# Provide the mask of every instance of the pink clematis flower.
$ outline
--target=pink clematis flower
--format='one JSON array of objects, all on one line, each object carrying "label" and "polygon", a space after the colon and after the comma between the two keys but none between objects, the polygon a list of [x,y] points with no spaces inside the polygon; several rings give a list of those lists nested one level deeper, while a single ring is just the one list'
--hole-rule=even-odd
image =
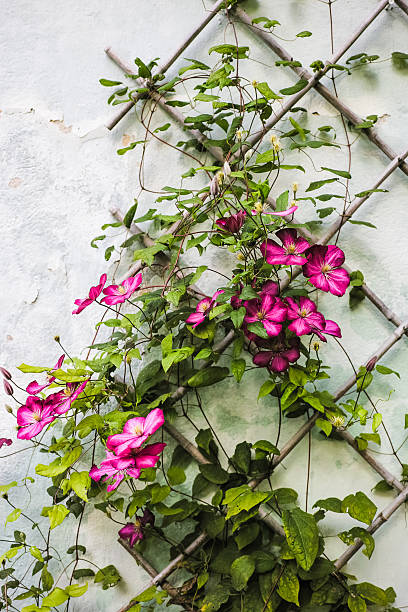
[{"label": "pink clematis flower", "polygon": [[49,396],[45,401],[35,396],[29,396],[26,401],[25,405],[20,407],[17,412],[17,423],[20,427],[16,438],[23,439],[31,439],[41,432],[44,427],[55,420],[56,416],[54,412],[57,393]]},{"label": "pink clematis flower", "polygon": [[160,454],[166,445],[165,443],[150,444],[142,449],[134,449],[127,453],[119,456],[107,451],[106,459],[102,461],[100,467],[93,466],[89,472],[90,476],[93,480],[98,481],[105,475],[104,482],[112,480],[107,487],[108,492],[116,489],[126,476],[131,476],[135,478],[140,478],[141,469],[153,467],[157,464]]},{"label": "pink clematis flower", "polygon": [[95,286],[90,288],[89,293],[89,297],[84,299],[78,299],[74,302],[77,307],[76,309],[72,311],[72,314],[78,314],[97,299],[101,293],[107,279],[107,275],[102,273],[99,284]]},{"label": "pink clematis flower", "polygon": [[291,215],[298,209],[298,206],[294,205],[284,211],[266,211],[264,210],[260,211],[253,209],[252,210],[252,215],[262,214],[266,214],[281,217],[283,217]]},{"label": "pink clematis flower", "polygon": [[137,541],[141,541],[144,537],[143,528],[148,524],[154,525],[155,518],[153,514],[146,508],[142,517],[135,516],[133,523],[127,523],[124,527],[119,530],[118,535],[123,539],[129,541],[130,546],[134,546]]},{"label": "pink clematis flower", "polygon": [[286,301],[288,305],[287,318],[293,321],[287,328],[292,331],[298,336],[309,334],[318,330],[323,330],[325,326],[325,320],[322,314],[318,312],[316,304],[311,300],[303,296],[301,296],[298,303],[290,297],[286,298]]},{"label": "pink clematis flower", "polygon": [[277,297],[279,294],[279,287],[277,283],[273,281],[269,280],[264,283],[264,284],[261,289],[260,294],[261,298],[262,297],[266,295],[269,295],[273,297]]},{"label": "pink clematis flower", "polygon": [[246,212],[241,210],[236,214],[231,215],[228,217],[224,217],[216,220],[215,223],[222,229],[232,234],[237,233],[241,228],[245,221]]},{"label": "pink clematis flower", "polygon": [[109,436],[107,440],[107,448],[119,455],[140,447],[153,433],[163,425],[164,421],[164,415],[162,409],[156,408],[150,412],[146,418],[140,417],[136,417],[129,420],[125,423],[122,433]]},{"label": "pink clematis flower", "polygon": [[66,413],[70,409],[72,404],[84,390],[89,380],[89,379],[81,383],[67,383],[65,390],[53,395],[58,396],[57,404],[55,407],[54,411],[56,415],[60,415]]},{"label": "pink clematis flower", "polygon": [[281,229],[276,232],[276,236],[281,240],[283,246],[279,246],[274,240],[268,240],[260,245],[260,249],[267,262],[272,265],[304,265],[307,261],[305,257],[301,256],[310,246],[308,242],[303,237],[297,236],[296,230],[292,229]]},{"label": "pink clematis flower", "polygon": [[102,302],[104,302],[108,305],[114,305],[125,302],[125,300],[129,299],[138,288],[142,282],[142,274],[140,273],[134,277],[130,277],[123,281],[122,285],[113,285],[106,287],[103,291],[106,297],[102,298]]},{"label": "pink clematis flower", "polygon": [[260,322],[262,324],[269,336],[277,336],[283,328],[281,324],[286,318],[287,308],[279,298],[276,298],[266,293],[261,299],[253,299],[248,301],[245,305],[247,312],[244,318],[245,324]]},{"label": "pink clematis flower", "polygon": [[0,450],[4,445],[9,446],[12,444],[12,439],[4,438],[0,438]]},{"label": "pink clematis flower", "polygon": [[225,292],[222,290],[217,290],[211,298],[207,297],[199,301],[196,307],[196,312],[190,314],[186,320],[186,323],[193,323],[192,327],[195,328],[206,319],[209,314],[210,310],[213,308],[217,301],[217,296]]},{"label": "pink clematis flower", "polygon": [[269,346],[273,350],[261,351],[256,354],[253,359],[254,364],[261,367],[267,367],[271,372],[278,373],[282,372],[288,369],[290,363],[296,362],[300,358],[299,342],[298,338],[291,338],[288,344],[281,335]]},{"label": "pink clematis flower", "polygon": [[322,330],[314,329],[313,331],[323,342],[327,341],[323,334],[331,335],[332,336],[341,338],[342,336],[341,331],[339,325],[335,322],[331,320],[325,320],[324,327]]},{"label": "pink clematis flower", "polygon": [[[55,377],[53,377],[51,373],[44,373],[43,378],[39,383],[36,379],[29,384],[26,389],[27,392],[32,395],[36,395],[42,391],[47,388],[55,381]],[[66,355],[61,355],[58,361],[52,369],[53,372],[61,367],[63,362]]]},{"label": "pink clematis flower", "polygon": [[344,268],[340,267],[344,262],[345,258],[343,251],[334,245],[322,246],[324,245],[314,245],[306,251],[307,262],[303,268],[304,277],[308,277],[311,284],[325,292],[329,292],[334,295],[343,296],[350,282],[349,274]]}]

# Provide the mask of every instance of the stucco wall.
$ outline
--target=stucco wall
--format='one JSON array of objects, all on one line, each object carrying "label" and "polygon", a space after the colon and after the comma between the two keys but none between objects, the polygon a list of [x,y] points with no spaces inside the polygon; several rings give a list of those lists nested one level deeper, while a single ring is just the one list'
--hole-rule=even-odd
[{"label": "stucco wall", "polygon": [[[116,205],[126,210],[138,194],[137,175],[140,160],[137,152],[118,157],[116,150],[142,133],[132,113],[111,133],[103,127],[115,111],[106,105],[107,91],[98,84],[99,77],[121,78],[121,73],[103,53],[110,44],[126,62],[136,56],[166,59],[204,15],[205,5],[199,0],[80,1],[62,2],[17,0],[2,7],[0,122],[2,253],[0,341],[0,364],[11,369],[23,361],[37,364],[53,362],[60,352],[53,339],[57,333],[70,353],[79,353],[92,339],[94,316],[89,310],[77,318],[70,317],[74,298],[81,296],[106,267],[102,251],[90,248],[90,239],[101,233],[100,225],[110,221],[109,208]],[[377,294],[402,317],[408,317],[407,242],[407,177],[397,170],[385,185],[389,192],[374,194],[356,217],[378,226],[377,230],[348,225],[339,240],[352,269],[360,268]],[[378,131],[397,152],[403,151],[407,141],[407,71],[385,62],[337,79],[339,95],[360,115],[378,114]],[[265,426],[275,431],[276,411],[271,401],[254,402],[261,373],[250,374],[240,389],[232,381],[203,395],[210,419],[230,447],[245,436],[250,442],[265,437]],[[328,8],[316,0],[252,0],[243,7],[252,15],[279,19],[285,46],[307,66],[311,61],[330,57]],[[97,511],[85,518],[81,539],[98,565],[115,564],[125,580],[115,589],[105,592],[92,586],[85,603],[74,604],[74,610],[103,610],[113,612],[147,583],[147,576],[116,543],[116,529]],[[379,478],[345,443],[325,441],[313,431],[310,500],[362,490],[368,494]],[[385,587],[393,585],[398,594],[398,605],[408,605],[404,543],[407,537],[405,510],[401,510],[376,536],[376,549],[371,561],[359,553],[350,564],[349,571]],[[368,302],[350,313],[346,301],[329,296],[321,304],[341,324],[345,346],[358,365],[393,331],[392,327]],[[384,364],[401,372],[401,380],[385,377],[373,387],[373,396],[386,401],[379,404],[397,447],[403,442],[408,387],[406,338],[385,357]],[[408,18],[395,8],[382,14],[347,55],[364,51],[388,58],[393,50],[407,51]],[[251,79],[267,80],[275,91],[296,81],[294,75],[274,68],[275,56],[241,26],[236,26],[241,41],[249,41],[252,56],[245,69]],[[352,147],[352,193],[370,188],[389,162],[369,141],[362,138]],[[153,143],[145,168],[146,185],[157,188],[174,183],[190,163]],[[333,5],[335,45],[340,45],[375,6],[374,0],[339,0]],[[291,486],[305,495],[307,444],[303,442],[275,474],[275,483]],[[216,18],[183,55],[208,61],[207,47],[232,38],[223,15]],[[338,141],[345,142],[337,112],[313,91],[300,104],[309,110],[308,129],[329,123],[338,128]],[[347,361],[333,342],[321,350],[333,362],[331,390],[351,374]],[[30,453],[22,452],[2,462],[1,483],[25,477]],[[313,152],[314,167],[347,168],[346,150],[326,148]],[[276,193],[290,181],[298,180],[303,190],[318,175],[302,153],[291,153],[288,158],[307,167],[307,179],[301,174],[281,178]],[[37,488],[32,488],[30,501],[24,489],[14,497],[32,514],[43,505]],[[4,411],[1,420],[0,436],[15,437],[15,420]],[[398,476],[399,467],[384,442],[379,458]],[[336,516],[325,522],[327,532],[347,528],[345,516]],[[67,520],[59,537],[71,545],[74,536]],[[283,440],[288,438],[300,424],[292,420],[284,424]],[[391,499],[390,494],[372,494],[380,509]],[[153,195],[141,195],[140,209],[149,208]],[[345,547],[334,539],[329,548],[334,556]],[[299,217],[310,218],[311,203],[305,202]],[[311,30],[314,36],[306,39],[294,38],[300,30]],[[179,135],[177,128],[171,128],[165,136],[175,142]],[[403,446],[400,458],[408,463],[408,453]],[[204,287],[213,286],[213,279],[204,277]],[[26,445],[15,442],[9,450],[18,450]],[[5,517],[8,511],[3,503],[0,511]],[[6,529],[12,535],[15,523]],[[39,479],[38,488],[47,486]],[[16,379],[27,383],[21,374]]]}]

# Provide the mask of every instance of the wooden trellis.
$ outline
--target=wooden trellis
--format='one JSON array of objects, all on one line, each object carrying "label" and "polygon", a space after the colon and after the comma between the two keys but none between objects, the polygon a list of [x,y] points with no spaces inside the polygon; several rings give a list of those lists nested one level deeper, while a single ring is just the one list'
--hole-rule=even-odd
[{"label": "wooden trellis", "polygon": [[[339,112],[354,125],[361,124],[363,120],[326,87],[320,81],[329,70],[331,65],[337,62],[384,10],[397,6],[408,16],[408,0],[381,0],[367,18],[350,38],[334,56],[326,62],[321,70],[313,74],[302,67],[290,66],[300,78],[307,80],[305,87],[286,101],[262,130],[249,139],[250,147],[259,145],[267,132],[271,129],[290,111],[309,90],[314,89]],[[347,431],[338,430],[339,434],[398,494],[376,517],[366,531],[372,534],[376,532],[408,498],[408,488],[401,482],[367,450],[360,450],[354,437]],[[194,610],[180,599],[177,589],[166,580],[177,569],[185,558],[191,555],[207,541],[207,535],[203,532],[180,554],[159,572],[142,556],[121,539],[120,543],[150,575],[151,579],[146,588],[151,585],[162,585],[173,599],[186,610]],[[408,335],[408,320],[404,320],[395,313],[364,283],[361,288],[365,295],[396,329],[379,345],[376,351],[365,360],[365,364],[374,357],[379,361],[404,335]],[[408,154],[408,150],[398,155],[377,133],[372,127],[361,130],[368,139],[392,161],[371,188],[376,189],[398,168],[408,176],[408,164],[404,161]],[[244,24],[272,50],[282,60],[293,60],[292,56],[280,45],[272,35],[253,26],[251,19],[240,6],[232,6],[229,13],[235,20]],[[349,205],[340,218],[333,223],[322,237],[318,238],[302,227],[298,231],[311,243],[326,244],[369,198],[369,194]],[[210,22],[226,5],[226,0],[218,0],[206,17],[165,64],[158,68],[158,72],[165,73]],[[273,468],[277,467],[312,429],[321,414],[316,412],[280,450],[280,455],[274,457]],[[195,445],[173,426],[165,423],[165,430],[200,464],[209,462]],[[158,105],[177,123],[185,129],[184,118],[180,112],[166,105],[163,96],[150,90],[149,96]],[[335,563],[336,570],[341,569],[364,544],[360,539],[345,550]],[[106,126],[110,131],[133,108],[140,96],[135,95],[132,102],[125,104],[121,110]],[[259,511],[259,518],[277,533],[284,534],[281,526],[262,507]],[[340,400],[355,384],[357,376],[351,376],[334,394],[334,402]],[[131,68],[125,65],[109,47],[105,52],[127,74],[134,74]],[[228,347],[234,338],[234,332],[230,332],[213,350],[219,354]],[[225,161],[219,149],[212,147],[205,147],[221,165]],[[136,226],[132,224],[131,231],[142,235],[145,245],[150,246],[153,241]],[[186,387],[179,387],[172,395],[174,400],[180,399],[190,390]],[[190,134],[203,144],[206,138],[200,131],[189,129]],[[142,268],[142,263],[136,262],[126,275],[133,274]],[[257,487],[266,477],[260,477],[248,483],[251,488]],[[113,214],[119,220],[123,219],[121,212],[114,209]],[[117,612],[125,612],[133,606],[131,602]],[[269,198],[268,203],[275,208],[275,201]],[[144,80],[138,79],[138,86],[144,86]],[[171,230],[177,232],[178,225]],[[194,287],[189,290],[194,294]]]}]

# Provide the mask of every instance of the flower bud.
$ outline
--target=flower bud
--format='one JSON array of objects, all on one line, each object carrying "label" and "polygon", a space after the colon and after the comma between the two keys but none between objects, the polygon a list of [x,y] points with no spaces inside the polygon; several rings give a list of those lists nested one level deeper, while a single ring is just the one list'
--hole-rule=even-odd
[{"label": "flower bud", "polygon": [[228,162],[229,161],[225,161],[223,167],[223,172],[225,176],[226,177],[230,176],[231,172],[231,168]]},{"label": "flower bud", "polygon": [[58,335],[57,334],[54,338],[54,339],[58,344],[60,341],[60,336]]},{"label": "flower bud", "polygon": [[11,384],[6,380],[3,381],[4,389],[6,394],[12,396],[14,393],[13,386],[12,388]]},{"label": "flower bud", "polygon": [[278,138],[275,143],[274,142],[273,147],[276,153],[280,151],[282,148],[281,144]]},{"label": "flower bud", "polygon": [[4,368],[2,367],[0,367],[0,371],[4,378],[11,380],[12,378],[12,376],[10,372]]},{"label": "flower bud", "polygon": [[278,140],[278,137],[274,134],[272,134],[270,138],[270,141],[273,146]]},{"label": "flower bud", "polygon": [[13,410],[11,406],[6,404],[5,403],[5,408],[8,413],[12,414],[13,412]]},{"label": "flower bud", "polygon": [[254,151],[252,148],[245,153],[244,158],[244,163],[248,162],[250,158],[251,158],[254,153]]},{"label": "flower bud", "polygon": [[240,252],[238,252],[237,255],[237,259],[240,261],[245,261],[245,256]]},{"label": "flower bud", "polygon": [[252,86],[255,88],[257,88],[258,84],[259,83],[255,80],[252,81]]},{"label": "flower bud", "polygon": [[243,135],[241,130],[237,130],[235,136],[237,141],[239,142],[243,139],[242,138]]},{"label": "flower bud", "polygon": [[369,372],[371,372],[374,368],[378,360],[378,356],[374,356],[367,362],[366,366],[366,370]]},{"label": "flower bud", "polygon": [[211,181],[210,186],[210,194],[214,197],[218,195],[219,191],[219,184],[216,176],[214,176]]},{"label": "flower bud", "polygon": [[221,170],[216,173],[216,178],[219,186],[221,186],[224,181],[224,174],[222,170]]},{"label": "flower bud", "polygon": [[295,194],[298,190],[298,183],[296,182],[294,182],[292,186],[293,193]]},{"label": "flower bud", "polygon": [[319,342],[314,342],[313,346],[313,350],[316,352],[318,352],[320,348],[320,346]]}]

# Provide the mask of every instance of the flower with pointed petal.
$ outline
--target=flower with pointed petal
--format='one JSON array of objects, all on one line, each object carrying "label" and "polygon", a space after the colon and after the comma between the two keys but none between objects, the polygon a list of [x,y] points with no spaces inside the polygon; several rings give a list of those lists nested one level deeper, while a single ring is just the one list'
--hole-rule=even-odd
[{"label": "flower with pointed petal", "polygon": [[78,307],[72,311],[72,314],[78,314],[97,299],[101,293],[106,282],[107,278],[107,274],[101,274],[100,281],[98,285],[91,287],[89,291],[88,298],[82,299],[76,299],[74,303]]},{"label": "flower with pointed petal", "polygon": [[263,206],[261,210],[255,209],[251,209],[252,215],[265,214],[280,217],[285,217],[294,214],[294,213],[298,208],[298,206],[294,205],[292,206],[286,210],[282,211],[266,211]]},{"label": "flower with pointed petal", "polygon": [[107,440],[107,447],[118,455],[125,453],[133,449],[138,448],[158,429],[164,424],[164,415],[162,409],[156,408],[150,412],[146,418],[140,417],[136,417],[129,420],[125,423],[122,433],[109,436]]},{"label": "flower with pointed petal", "polygon": [[58,402],[54,410],[55,414],[60,415],[66,413],[70,409],[72,404],[84,390],[90,379],[88,379],[81,383],[67,383],[65,390],[55,394],[58,398]]},{"label": "flower with pointed petal", "polygon": [[237,214],[233,214],[228,217],[222,217],[214,222],[223,230],[232,234],[238,233],[245,221],[246,212],[241,210]]},{"label": "flower with pointed petal", "polygon": [[214,307],[217,302],[217,296],[225,292],[223,290],[219,290],[214,293],[213,298],[207,297],[199,301],[196,307],[196,312],[190,314],[186,320],[186,323],[194,324],[191,326],[194,328],[200,324],[208,317],[210,310]]},{"label": "flower with pointed petal", "polygon": [[[51,373],[46,373],[41,377],[44,379],[39,381],[35,380],[30,383],[29,384],[26,389],[27,392],[32,395],[36,395],[42,391],[47,388],[55,381],[55,377],[53,377]],[[61,368],[63,362],[66,355],[61,355],[54,367],[52,368],[51,372]]]},{"label": "flower with pointed petal", "polygon": [[[269,348],[272,350],[260,351],[254,356],[253,361],[254,364],[261,367],[267,367],[271,372],[278,373],[282,372],[288,369],[290,363],[296,362],[300,356],[300,351],[299,349],[300,343],[298,338],[291,338],[287,343],[282,336],[280,336],[270,342]],[[264,343],[266,345],[268,341]]]},{"label": "flower with pointed petal", "polygon": [[297,235],[296,229],[282,229],[276,232],[276,236],[281,240],[283,246],[279,246],[274,240],[269,240],[269,239],[261,244],[260,249],[267,262],[272,265],[304,265],[307,260],[302,255],[310,246],[308,242],[303,238]]},{"label": "flower with pointed petal", "polygon": [[341,267],[345,259],[344,252],[339,248],[334,245],[322,246],[324,245],[314,245],[308,249],[306,253],[307,261],[303,268],[303,275],[308,278],[310,283],[319,289],[325,292],[329,292],[334,295],[341,296],[345,293],[347,288],[350,283],[350,278],[348,273],[345,269]]},{"label": "flower with pointed petal", "polygon": [[13,443],[12,439],[4,438],[0,438],[0,450],[4,445],[9,446]]},{"label": "flower with pointed petal", "polygon": [[293,322],[289,324],[288,329],[294,332],[298,336],[309,334],[318,330],[323,330],[325,325],[325,320],[322,314],[318,312],[316,304],[311,300],[303,296],[301,296],[298,303],[290,297],[286,298],[286,302],[288,305],[287,318]]},{"label": "flower with pointed petal", "polygon": [[129,541],[130,546],[134,546],[137,541],[141,541],[144,537],[143,528],[148,524],[154,524],[155,517],[150,511],[150,510],[146,508],[142,517],[135,516],[134,522],[126,524],[118,533],[121,538]]},{"label": "flower with pointed petal", "polygon": [[323,334],[331,335],[332,336],[341,338],[342,336],[340,328],[337,323],[331,320],[325,320],[324,328],[320,330],[314,328],[313,332],[324,342],[327,341]]},{"label": "flower with pointed petal", "polygon": [[17,424],[20,427],[17,434],[17,438],[22,439],[30,439],[40,433],[45,426],[55,420],[56,416],[54,412],[56,399],[56,394],[52,394],[47,399],[43,400],[35,396],[31,396],[27,397],[26,404],[18,409],[17,414]]},{"label": "flower with pointed petal", "polygon": [[271,294],[266,294],[260,299],[250,299],[245,305],[247,312],[244,318],[244,322],[247,324],[259,322],[262,324],[269,336],[276,336],[281,332],[282,328],[281,324],[286,318],[287,308],[281,300],[270,295]]},{"label": "flower with pointed petal", "polygon": [[138,288],[142,282],[142,274],[140,273],[134,277],[130,277],[123,281],[122,285],[113,285],[106,287],[103,291],[105,297],[101,300],[108,305],[114,305],[125,302],[125,300],[129,299]]}]

